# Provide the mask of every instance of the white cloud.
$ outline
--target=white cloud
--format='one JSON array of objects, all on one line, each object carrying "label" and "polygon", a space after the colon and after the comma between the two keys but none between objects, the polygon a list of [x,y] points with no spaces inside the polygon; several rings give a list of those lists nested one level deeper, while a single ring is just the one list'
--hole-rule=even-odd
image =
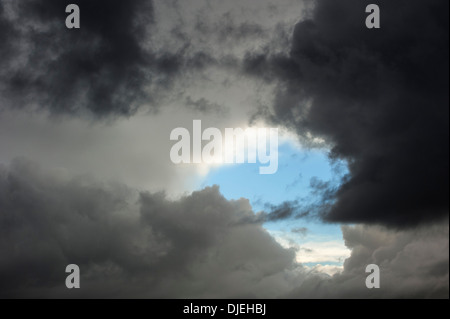
[{"label": "white cloud", "polygon": [[[345,246],[344,241],[340,240],[316,241],[299,242],[297,238],[291,236],[287,233],[280,231],[269,231],[280,245],[286,248],[293,248],[296,252],[296,261],[300,263],[315,263],[319,264],[334,263],[343,263],[345,259],[349,257],[351,252],[349,248]],[[325,268],[317,268],[318,271]]]},{"label": "white cloud", "polygon": [[320,242],[308,242],[300,246],[299,250],[296,255],[296,260],[301,263],[316,263],[333,262],[337,262],[341,263],[350,256],[350,251],[345,245],[343,241],[335,240],[334,241]]},{"label": "white cloud", "polygon": [[318,264],[316,265],[311,267],[305,266],[306,269],[310,269],[312,271],[310,272],[315,272],[324,273],[330,276],[341,273],[343,270],[343,266],[330,265],[326,265]]}]

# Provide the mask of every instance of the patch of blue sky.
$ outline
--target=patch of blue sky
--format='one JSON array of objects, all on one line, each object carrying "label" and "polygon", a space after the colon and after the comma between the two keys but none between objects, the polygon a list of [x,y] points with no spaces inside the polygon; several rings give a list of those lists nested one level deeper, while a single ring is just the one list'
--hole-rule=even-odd
[{"label": "patch of blue sky", "polygon": [[[274,174],[269,175],[259,174],[260,163],[251,164],[247,163],[241,164],[226,165],[212,168],[203,181],[202,187],[215,185],[219,185],[221,193],[228,199],[238,199],[242,197],[249,199],[254,211],[267,210],[266,204],[277,205],[287,201],[306,199],[306,203],[320,199],[313,196],[310,181],[314,178],[326,182],[338,183],[341,177],[347,170],[342,162],[338,173],[328,158],[326,150],[310,149],[301,149],[287,141],[279,145],[278,156],[278,171]],[[332,224],[326,224],[318,220],[288,218],[283,220],[264,223],[264,227],[277,238],[277,234],[283,237],[287,237],[296,245],[303,245],[310,242],[338,242],[343,243],[340,225]],[[319,263],[332,265],[339,264],[334,260],[324,260]]]},{"label": "patch of blue sky", "polygon": [[238,199],[242,197],[248,198],[253,207],[256,211],[264,209],[264,204],[269,203],[276,205],[288,200],[294,200],[308,195],[310,191],[310,180],[314,177],[327,182],[333,178],[333,170],[325,150],[300,150],[288,143],[284,143],[280,145],[278,153],[278,171],[274,174],[259,174],[259,167],[266,164],[254,163],[250,163],[227,165],[217,167],[213,167],[201,186],[209,186],[215,184],[219,185],[222,194],[229,199]]}]

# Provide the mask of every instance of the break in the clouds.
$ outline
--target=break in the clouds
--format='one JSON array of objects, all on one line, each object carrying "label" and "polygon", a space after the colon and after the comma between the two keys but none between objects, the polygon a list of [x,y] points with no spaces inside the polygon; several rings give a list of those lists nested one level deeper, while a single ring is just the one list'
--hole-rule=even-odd
[{"label": "break in the clouds", "polygon": [[279,88],[274,98],[273,107],[261,113],[275,122],[293,129],[306,140],[319,136],[332,145],[331,157],[348,160],[349,176],[334,193],[334,205],[326,205],[321,212],[327,221],[375,223],[401,227],[406,227],[435,220],[448,215],[449,169],[449,97],[448,93],[449,71],[448,58],[449,2],[440,0],[424,1],[418,0],[376,1],[381,9],[381,29],[364,28],[365,8],[372,1],[346,0],[342,1],[318,0],[310,19],[303,19],[295,27],[289,56],[264,52],[248,54],[244,63],[245,72],[270,81],[279,81]]},{"label": "break in the clouds", "polygon": [[[294,249],[285,249],[275,241],[256,219],[248,200],[228,201],[221,195],[218,187],[209,187],[176,200],[168,200],[163,193],[140,192],[122,184],[104,184],[86,176],[76,177],[48,172],[28,160],[20,159],[0,169],[0,297],[82,297],[237,298],[241,297],[262,298],[285,297],[329,298],[342,297],[429,297],[448,298],[448,225],[442,224],[405,231],[395,231],[377,227],[357,226],[343,228],[344,240],[353,253],[345,262],[343,272],[331,276],[297,264]],[[380,289],[369,290],[365,286],[365,266],[370,263],[380,264],[382,283]],[[82,289],[68,290],[65,286],[65,265],[75,263],[80,266]]]},{"label": "break in the clouds", "polygon": [[[250,297],[332,297],[448,297],[448,0],[378,0],[381,11],[381,30],[365,29],[365,7],[370,1],[344,0],[296,1],[292,0],[188,1],[111,1],[1,0],[0,5],[0,163],[8,163],[0,168],[0,297],[175,297],[179,298]],[[201,174],[194,168],[169,165],[169,132],[176,127],[189,127],[196,118],[213,127],[246,127],[258,117],[295,135],[305,144],[330,148],[331,158],[348,162],[348,175],[339,183],[311,178],[310,192],[267,205],[265,211],[255,213],[247,200],[226,200],[217,186],[179,195],[196,187],[183,185]],[[325,221],[367,224],[342,227],[346,248],[334,240],[327,243],[308,242],[305,246],[281,245],[264,227],[264,221],[276,222],[311,216],[322,216]],[[67,290],[64,285],[66,264],[75,263],[81,267],[82,290]],[[65,6],[72,1],[81,7],[81,29],[69,30],[65,27]],[[376,262],[381,268],[381,289],[365,288],[365,265]],[[336,261],[350,250],[351,254],[342,267],[331,265],[305,266],[301,262]],[[289,226],[293,234],[308,239],[313,232],[298,224]],[[292,190],[299,188],[298,177],[293,183],[269,187]],[[16,156],[30,157],[31,161],[13,160]],[[43,171],[35,162],[47,165]]]}]

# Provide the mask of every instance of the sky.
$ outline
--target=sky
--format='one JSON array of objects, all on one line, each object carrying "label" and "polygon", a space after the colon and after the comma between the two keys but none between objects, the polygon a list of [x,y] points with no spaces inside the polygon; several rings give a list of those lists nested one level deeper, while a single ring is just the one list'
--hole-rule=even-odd
[{"label": "sky", "polygon": [[[203,0],[94,0],[0,0],[0,218],[0,298],[449,298],[449,252],[449,189],[448,0],[339,0],[233,0],[225,1]],[[176,141],[170,139],[173,129],[184,128],[193,133],[194,120],[201,120],[202,129],[215,128],[223,133],[227,128],[278,129],[278,147],[272,150],[279,160],[275,174],[260,174],[261,163],[174,163],[170,155]],[[66,265],[78,264],[81,274],[81,289],[66,289]],[[380,6],[380,29],[367,29],[365,7],[372,2]],[[380,266],[381,288],[367,289],[365,267],[371,263]],[[80,7],[80,29],[67,29],[65,7],[72,2]],[[265,145],[273,145],[268,136]]]},{"label": "sky", "polygon": [[[268,175],[260,175],[258,166],[250,163],[214,167],[209,171],[201,185],[202,187],[207,186],[219,185],[220,191],[224,197],[230,200],[236,200],[242,197],[248,199],[255,212],[273,210],[273,206],[282,207],[284,203],[297,201],[304,205],[312,204],[316,201],[320,201],[320,197],[312,193],[311,183],[315,181],[333,182],[337,185],[346,172],[346,163],[330,163],[326,149],[304,150],[293,141],[286,138],[285,142],[280,144],[278,150],[278,170],[276,174]],[[298,249],[296,260],[311,268],[318,265],[334,265],[333,269],[325,271],[334,273],[343,265],[344,259],[350,256],[350,250],[345,246],[339,224],[326,224],[314,219],[302,219],[288,218],[284,219],[269,220],[263,224],[265,228],[283,247]],[[313,247],[318,247],[311,251],[305,250]],[[336,171],[337,167],[341,169]]]}]

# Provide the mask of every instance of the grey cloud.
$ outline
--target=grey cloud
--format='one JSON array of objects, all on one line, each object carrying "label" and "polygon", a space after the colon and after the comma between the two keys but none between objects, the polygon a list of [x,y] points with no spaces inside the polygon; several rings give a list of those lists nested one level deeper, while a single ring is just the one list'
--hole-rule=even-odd
[{"label": "grey cloud", "polygon": [[300,227],[298,228],[293,228],[291,231],[291,232],[301,234],[299,235],[306,236],[308,232],[308,228],[304,227]]},{"label": "grey cloud", "polygon": [[[316,277],[309,277],[298,287],[285,296],[293,298],[449,298],[449,270],[448,266],[449,258],[449,237],[448,219],[439,224],[400,231],[396,231],[377,226],[343,226],[342,231],[347,246],[352,249],[351,256],[345,261],[343,272],[335,275],[326,280]],[[365,285],[366,276],[365,269],[368,264],[377,264],[380,269],[380,288],[367,289]]]},{"label": "grey cloud", "polygon": [[[332,277],[303,267],[295,262],[295,250],[282,248],[255,220],[255,215],[247,200],[229,201],[222,196],[217,187],[210,187],[172,201],[162,193],[139,192],[123,185],[100,183],[87,176],[72,177],[56,172],[46,172],[33,163],[22,159],[0,168],[0,296],[18,298],[29,297],[52,298],[70,297],[175,298],[237,298],[241,297],[262,298],[289,297],[321,298],[358,297],[364,298],[425,297],[448,297],[448,222],[406,231],[395,231],[373,226],[342,227],[346,245],[352,249],[352,254],[345,262],[343,272]],[[65,265],[72,263],[80,265],[82,290],[68,290],[65,286]],[[365,288],[365,265],[375,263],[381,267],[382,288],[375,290]]]},{"label": "grey cloud", "polygon": [[296,212],[298,208],[298,202],[296,201],[286,201],[278,205],[274,205],[269,203],[267,203],[264,205],[267,212],[263,212],[261,216],[264,216],[265,221],[273,221],[280,220],[292,217]]},{"label": "grey cloud", "polygon": [[440,0],[426,1],[378,1],[381,11],[381,29],[370,30],[365,27],[365,7],[371,1],[346,0],[342,1],[318,0],[310,19],[304,19],[295,26],[290,55],[274,54],[264,51],[247,54],[243,64],[243,72],[279,85],[272,109],[262,106],[261,115],[277,124],[293,129],[306,141],[316,137],[324,138],[332,147],[331,158],[348,160],[349,174],[337,190],[330,188],[325,197],[334,200],[333,205],[325,205],[321,211],[327,221],[381,224],[397,227],[409,227],[448,216],[449,109],[448,90],[448,42],[449,2]]},{"label": "grey cloud", "polygon": [[[6,297],[167,297],[175,298],[212,297],[249,297],[262,296],[273,297],[285,290],[288,283],[282,279],[294,271],[294,251],[284,249],[257,223],[247,223],[244,219],[251,219],[253,213],[247,200],[229,201],[222,197],[217,187],[210,187],[174,201],[167,199],[163,193],[139,193],[125,186],[114,184],[103,184],[86,177],[70,178],[44,172],[36,165],[25,160],[17,160],[9,167],[2,167],[0,177],[0,280],[1,284],[0,295]],[[82,289],[71,293],[65,286],[65,265],[74,263],[80,266],[82,277]]]},{"label": "grey cloud", "polygon": [[[171,73],[177,64],[166,59],[157,62],[141,45],[139,38],[145,35],[153,20],[152,1],[135,0],[131,1],[76,1],[81,9],[81,28],[69,30],[65,26],[65,8],[72,1],[56,1],[28,0],[19,2],[6,1],[1,3],[1,21],[14,31],[14,36],[3,44],[13,53],[1,62],[0,73],[2,94],[7,98],[6,106],[13,107],[32,105],[48,109],[56,113],[76,113],[89,111],[98,116],[111,114],[131,115],[145,96],[145,86],[149,79],[148,68],[156,62],[158,71]],[[2,28],[0,34],[8,31]]]},{"label": "grey cloud", "polygon": [[5,1],[0,4],[0,38],[2,42],[0,69],[0,87],[3,99],[2,107],[16,108],[23,107],[32,107],[49,111],[53,114],[92,115],[96,118],[133,115],[140,108],[144,106],[153,111],[158,111],[161,97],[165,91],[171,89],[176,79],[181,73],[202,68],[214,60],[205,53],[200,52],[187,56],[185,50],[181,49],[176,51],[157,50],[151,46],[156,35],[154,31],[155,21],[153,4],[151,0],[114,1],[99,0],[95,1],[83,0],[77,1],[81,14],[81,28],[68,30],[65,26],[65,7],[73,1],[43,0],[26,0],[21,2]]},{"label": "grey cloud", "polygon": [[285,201],[280,204],[276,205],[269,203],[265,203],[265,211],[258,214],[259,218],[268,221],[278,221],[291,218],[300,219],[306,218],[309,219],[316,219],[319,217],[324,217],[324,211],[332,205],[335,199],[337,184],[334,180],[324,181],[316,177],[312,177],[310,180],[310,189],[308,194],[291,201]]},{"label": "grey cloud", "polygon": [[236,41],[252,40],[255,38],[261,38],[267,31],[260,25],[254,23],[250,23],[244,22],[239,24],[235,22],[229,12],[225,14],[220,19],[213,24],[205,23],[205,21],[201,19],[197,19],[195,30],[199,32],[203,36],[207,35],[210,36],[215,36],[219,42],[231,42],[235,45]]},{"label": "grey cloud", "polygon": [[[140,192],[127,186],[101,183],[88,177],[69,177],[44,172],[31,162],[19,161],[0,169],[0,297],[278,297],[448,297],[448,219],[439,227],[431,223],[448,215],[448,1],[381,1],[383,26],[379,33],[371,33],[363,28],[365,2],[319,0],[313,18],[295,26],[290,55],[276,54],[270,44],[262,43],[262,53],[251,49],[243,60],[243,73],[277,85],[273,112],[264,114],[275,123],[292,128],[307,142],[312,137],[321,137],[334,145],[332,157],[349,161],[350,172],[339,189],[317,179],[311,180],[312,192],[322,197],[320,202],[304,205],[301,201],[269,206],[266,213],[254,214],[246,200],[226,201],[214,186],[173,201],[162,193]],[[221,32],[226,44],[209,49],[198,48],[191,34],[179,33],[180,47],[175,50],[156,49],[141,39],[154,40],[154,8],[151,1],[78,1],[82,9],[82,29],[69,31],[64,26],[64,1],[5,1],[0,2],[0,108],[17,108],[29,105],[48,110],[53,114],[89,112],[97,116],[131,116],[142,104],[151,104],[151,109],[158,109],[156,101],[163,90],[170,89],[180,73],[219,64],[228,71],[236,69],[238,57],[215,54],[227,45],[234,55],[234,44],[259,33],[258,24],[225,23]],[[284,249],[260,226],[264,221],[324,214],[328,221],[377,223],[412,228],[407,231],[388,230],[380,227],[343,227],[344,239],[352,251],[342,274],[327,279],[295,263],[294,251]],[[159,184],[169,170],[156,161],[149,161],[138,148],[123,164],[119,158],[108,172],[131,166],[142,179],[152,176]],[[55,154],[44,158],[70,158],[59,147],[49,148],[47,144],[62,145],[56,130],[42,130],[36,140],[24,134],[23,150],[33,143],[31,158],[52,149]],[[83,148],[82,140],[94,136],[81,134],[77,139],[76,157],[101,164],[115,153],[127,151],[121,145],[145,145],[129,138],[103,152],[91,153],[95,145]],[[366,263],[378,262],[382,270],[382,289],[369,291],[364,285]],[[65,266],[70,263],[80,264],[83,290],[69,291],[64,287]],[[179,103],[206,113],[214,109],[215,102],[184,91]],[[6,137],[6,155],[17,141]],[[105,143],[125,134],[104,137]],[[431,225],[413,228],[425,220]],[[421,22],[416,25],[406,24],[408,20]],[[248,48],[243,46],[237,50],[245,53]],[[406,19],[396,19],[399,11]],[[153,171],[142,174],[140,168]]]},{"label": "grey cloud", "polygon": [[[224,13],[218,22],[215,15],[206,5],[193,1],[191,5],[195,19],[172,16],[171,12],[178,10],[179,3],[171,3],[167,12],[157,12],[168,16],[156,16],[155,6],[151,0],[113,1],[99,0],[95,1],[81,0],[76,2],[81,11],[81,28],[69,30],[65,26],[65,7],[72,1],[42,0],[26,0],[19,2],[6,0],[0,3],[0,37],[2,41],[0,69],[0,91],[2,95],[2,108],[30,108],[48,111],[52,114],[77,115],[92,115],[96,118],[132,116],[140,109],[156,112],[164,105],[163,101],[174,96],[174,87],[180,82],[192,84],[197,76],[209,78],[212,73],[200,74],[207,68],[215,66],[233,73],[239,64],[237,56],[250,48],[240,40],[252,38],[259,47],[264,39],[264,27],[253,22],[235,21],[232,14]],[[191,25],[195,20],[202,21],[200,29]],[[165,34],[162,30],[168,26],[171,31]],[[181,91],[186,88],[182,85]]]},{"label": "grey cloud", "polygon": [[189,96],[185,98],[185,103],[187,107],[193,110],[204,114],[211,113],[222,114],[226,114],[227,110],[223,105],[220,105],[216,103],[211,102],[204,98],[196,99],[194,99]]}]

